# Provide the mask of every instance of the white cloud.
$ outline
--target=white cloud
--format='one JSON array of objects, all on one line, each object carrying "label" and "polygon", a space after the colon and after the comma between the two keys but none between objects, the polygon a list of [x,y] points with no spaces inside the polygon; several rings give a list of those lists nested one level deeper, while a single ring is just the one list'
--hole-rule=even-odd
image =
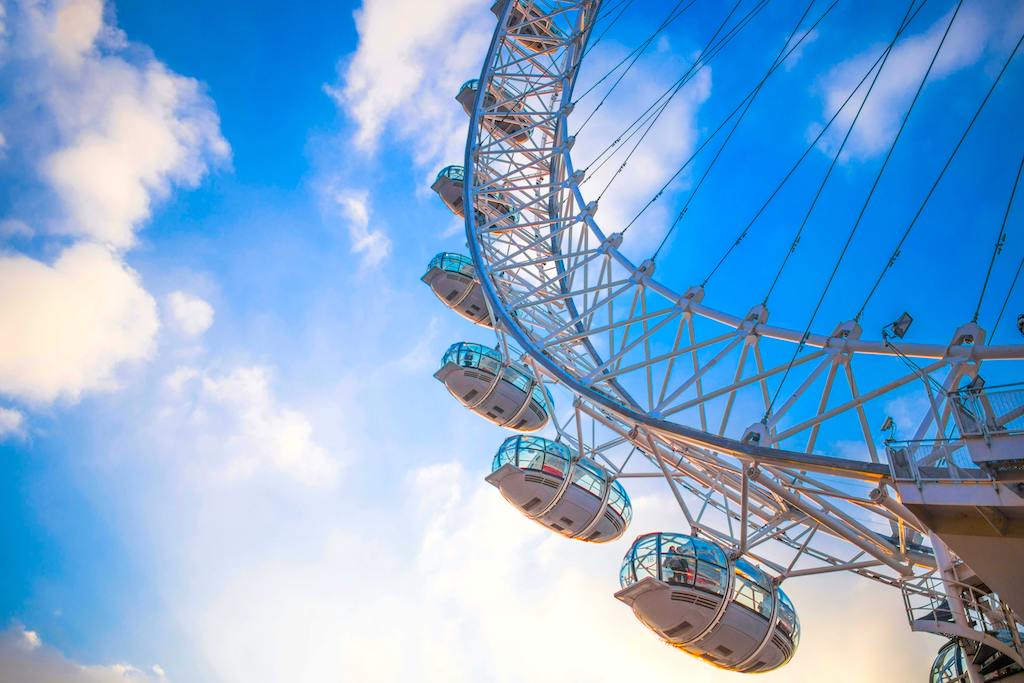
[{"label": "white cloud", "polygon": [[[228,147],[220,136],[218,120],[196,81],[171,73],[161,64],[153,62],[140,69],[109,57],[83,64],[83,87],[90,90],[89,96],[62,93],[56,97],[67,98],[55,112],[64,127],[72,128],[70,144],[48,156],[42,163],[43,176],[51,183],[68,210],[64,230],[122,248],[133,245],[135,231],[150,217],[153,200],[167,197],[173,184],[194,187],[206,172],[208,158],[226,159]],[[65,105],[80,106],[83,100],[94,109],[86,121],[69,121],[69,112],[61,110]],[[92,99],[97,91],[106,94],[101,103]],[[73,117],[80,120],[83,115],[79,109]]]},{"label": "white cloud", "polygon": [[31,238],[36,233],[28,224],[21,220],[15,219],[5,219],[0,221],[0,238],[5,240],[17,238]]},{"label": "white cloud", "polygon": [[[83,392],[113,388],[118,365],[150,357],[158,324],[155,302],[142,286],[138,274],[122,260],[121,251],[131,247],[155,205],[177,186],[196,186],[211,165],[227,160],[231,151],[221,135],[216,110],[198,82],[171,72],[142,45],[129,44],[124,34],[106,20],[104,0],[65,0],[54,3],[26,2],[8,6],[3,17],[11,35],[0,68],[0,77],[12,95],[0,118],[0,129],[18,131],[17,139],[7,139],[28,176],[36,174],[41,186],[27,184],[28,206],[35,207],[34,214],[0,221],[0,236],[10,240],[34,237],[36,233],[70,235],[77,241],[64,248],[52,264],[14,253],[0,254],[0,326],[6,332],[0,340],[0,393],[30,402],[47,403],[62,398],[76,401]],[[188,335],[210,323],[199,300],[181,308],[189,319],[175,318]]]},{"label": "white cloud", "polygon": [[185,366],[178,368],[165,379],[164,384],[170,391],[170,404],[165,408],[163,418],[178,434],[184,430],[192,435],[193,444],[185,448],[202,465],[208,466],[216,474],[230,478],[244,478],[266,469],[284,474],[303,484],[314,486],[332,486],[339,476],[340,463],[314,440],[312,424],[306,415],[281,403],[271,389],[271,370],[260,366],[235,367],[222,375]]},{"label": "white cloud", "polygon": [[196,186],[211,164],[228,159],[230,149],[220,134],[217,114],[196,80],[177,75],[142,50],[132,48],[116,26],[105,24],[103,0],[69,0],[52,6],[26,2],[15,15],[17,39],[11,45],[15,59],[4,66],[18,96],[7,116],[23,126],[28,119],[36,129],[19,140],[35,157],[40,176],[57,195],[64,211],[52,224],[53,231],[87,237],[120,249],[133,245],[135,232],[151,214],[153,201],[166,197],[173,186]]},{"label": "white cloud", "polygon": [[457,89],[462,82],[477,75],[494,25],[494,17],[488,11],[488,4],[471,0],[452,0],[442,3],[427,3],[416,0],[366,0],[354,14],[359,41],[356,53],[339,64],[340,83],[325,89],[357,124],[356,144],[365,151],[374,150],[385,131],[391,129],[405,142],[410,144],[418,166],[431,168],[462,159],[465,140],[466,116],[454,100]]},{"label": "white cloud", "polygon": [[[951,16],[947,13],[921,32],[907,36],[892,51],[851,135],[843,154],[844,158],[867,158],[882,152],[889,145],[944,32]],[[960,10],[929,77],[929,82],[938,81],[978,62],[994,35],[1002,30],[1003,25],[996,15],[1004,12],[996,2],[991,5],[966,3]],[[823,113],[827,120],[833,114],[885,47],[876,45],[834,66],[821,80],[824,92]],[[857,111],[860,102],[870,82],[870,78],[843,111],[819,145],[828,154],[834,153]]]},{"label": "white cloud", "polygon": [[388,235],[383,230],[370,228],[371,210],[370,198],[368,190],[356,190],[331,188],[328,192],[328,200],[331,204],[331,208],[339,213],[344,221],[349,238],[352,253],[361,254],[363,265],[371,267],[379,265],[391,253],[392,243]]},{"label": "white cloud", "polygon": [[142,288],[138,274],[105,248],[91,244],[80,244],[66,248],[52,265],[19,255],[0,254],[0,328],[5,331],[0,337],[0,393],[34,403],[48,403],[60,398],[75,400],[85,391],[109,389],[115,386],[115,368],[122,363],[146,359],[151,353],[158,324],[156,305],[151,296]]},{"label": "white cloud", "polygon": [[42,643],[37,633],[25,629],[18,624],[0,633],[0,671],[3,675],[4,683],[166,683],[167,679],[162,668],[155,664],[147,672],[127,664],[116,664],[99,666],[79,664],[68,659],[55,649]]},{"label": "white cloud", "polygon": [[167,296],[167,305],[173,321],[178,330],[188,337],[195,337],[201,335],[212,325],[214,318],[214,309],[208,302],[200,298],[181,291],[176,291]]},{"label": "white cloud", "polygon": [[67,65],[76,66],[80,65],[86,54],[92,47],[103,25],[103,0],[68,0],[60,5],[52,18],[48,33],[49,43],[56,56]]},{"label": "white cloud", "polygon": [[[194,534],[189,525],[175,528],[174,559],[199,574],[173,572],[181,582],[178,618],[190,623],[213,680],[317,682],[327,680],[488,682],[545,681],[687,680],[702,683],[738,678],[664,645],[613,598],[620,559],[633,535],[672,525],[679,518],[669,495],[634,497],[638,521],[624,539],[605,545],[577,543],[558,537],[518,514],[496,492],[455,462],[438,462],[410,469],[403,486],[372,498],[379,504],[356,511],[321,501],[304,501],[303,506],[268,511],[255,522],[245,515],[211,533],[206,525]],[[792,682],[819,681],[824,670],[837,683],[879,679],[910,680],[929,665],[937,644],[907,630],[898,594],[850,576],[805,579],[788,585],[804,625],[804,641],[793,662],[763,679]],[[870,630],[871,648],[837,668],[834,653],[862,629]],[[240,538],[280,538],[257,552],[232,550]],[[220,501],[227,509],[261,507],[250,500]],[[856,597],[837,608],[833,597],[839,588]],[[224,561],[211,566],[208,560],[214,547]],[[301,527],[301,539],[282,531]],[[268,644],[253,650],[253,641]]]},{"label": "white cloud", "polygon": [[0,442],[6,438],[19,436],[23,434],[24,424],[24,415],[18,410],[8,408],[0,407]]},{"label": "white cloud", "polygon": [[[636,214],[692,153],[696,145],[698,115],[702,104],[710,97],[712,86],[712,69],[705,66],[672,100],[602,199],[596,219],[606,234],[621,232]],[[623,144],[619,154],[602,165],[592,163],[610,142],[620,137],[628,124],[633,121],[673,83],[668,76],[682,71],[680,57],[672,54],[660,54],[649,58],[655,61],[644,66],[643,78],[626,78],[577,136],[573,152],[574,165],[589,172],[582,189],[585,199],[595,199],[615,173],[637,140],[638,136]],[[689,173],[683,173],[668,190],[628,232],[624,245],[627,252],[640,258],[647,258],[673,220],[672,194],[689,185]],[[616,51],[596,51],[584,63],[579,92],[585,92],[587,83],[604,73],[622,57]],[[602,87],[584,97],[574,113],[575,124],[580,126],[605,91]],[[696,59],[696,53],[686,60]]]}]

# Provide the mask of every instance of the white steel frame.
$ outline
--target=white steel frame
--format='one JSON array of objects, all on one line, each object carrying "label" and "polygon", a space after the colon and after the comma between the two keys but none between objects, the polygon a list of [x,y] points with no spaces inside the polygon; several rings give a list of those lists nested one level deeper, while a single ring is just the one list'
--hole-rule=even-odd
[{"label": "white steel frame", "polygon": [[[952,408],[946,393],[931,390],[936,376],[949,392],[965,377],[974,377],[983,362],[1024,359],[1024,345],[986,346],[984,330],[972,323],[959,327],[948,344],[900,344],[862,339],[856,322],[843,323],[830,334],[809,334],[768,324],[768,311],[761,305],[740,316],[703,305],[703,288],[694,286],[679,295],[656,279],[652,260],[635,264],[621,252],[622,235],[604,233],[596,223],[597,203],[585,201],[580,188],[586,172],[573,168],[573,138],[567,134],[573,88],[590,31],[599,12],[601,0],[510,0],[505,3],[485,61],[471,119],[465,159],[465,205],[473,208],[482,197],[499,197],[513,208],[505,216],[466,210],[467,241],[504,351],[514,348],[539,377],[570,391],[575,400],[565,423],[553,420],[559,435],[577,451],[602,461],[621,478],[664,478],[691,531],[719,541],[735,555],[747,554],[775,573],[776,580],[846,570],[895,587],[938,571],[934,555],[920,550],[928,531],[888,493],[893,478],[871,432],[866,407],[915,385],[924,389],[930,407],[914,439],[944,436]],[[824,428],[853,423],[865,460],[819,453]],[[487,90],[518,99],[511,107],[532,134],[522,146],[487,122],[509,108],[510,101],[483,102]],[[788,370],[793,377],[764,423],[737,424],[734,415],[739,401],[770,408],[770,386]],[[546,54],[535,53],[515,38],[548,20],[557,28]],[[891,527],[894,536],[886,538],[862,522],[864,515]],[[783,562],[761,552],[769,541],[789,555]],[[836,385],[846,383],[849,398],[833,405]],[[514,6],[537,11],[517,13],[519,25],[512,22]],[[790,364],[795,344],[807,349]],[[585,444],[584,422],[595,436]]]}]

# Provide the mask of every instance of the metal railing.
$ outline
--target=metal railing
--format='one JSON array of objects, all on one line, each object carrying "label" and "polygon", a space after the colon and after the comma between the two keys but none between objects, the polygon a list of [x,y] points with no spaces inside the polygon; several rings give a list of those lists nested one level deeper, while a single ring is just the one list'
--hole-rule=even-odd
[{"label": "metal railing", "polygon": [[987,438],[994,435],[1024,434],[1024,382],[987,388],[965,388],[950,394],[949,398],[952,404],[955,421],[961,435],[966,437],[979,436]]},{"label": "metal railing", "polygon": [[[964,583],[944,579],[932,574],[905,580],[901,585],[905,608],[912,630],[932,632],[957,637],[965,637],[959,627],[966,627],[976,634],[975,641],[1015,653],[1019,664],[1024,656],[1024,628],[1014,611],[994,594]],[[962,609],[963,615],[957,614]],[[951,600],[950,592],[954,593]]]},{"label": "metal railing", "polygon": [[957,438],[914,440],[890,440],[885,443],[893,476],[896,480],[913,481],[941,481],[989,479],[988,474],[978,467],[971,458],[963,439]]}]

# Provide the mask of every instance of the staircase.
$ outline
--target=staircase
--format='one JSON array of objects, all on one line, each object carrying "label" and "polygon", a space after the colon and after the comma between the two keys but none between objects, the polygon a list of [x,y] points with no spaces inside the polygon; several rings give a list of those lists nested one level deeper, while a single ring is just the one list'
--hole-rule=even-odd
[{"label": "staircase", "polygon": [[[932,681],[971,681],[975,683],[994,681],[1024,681],[1024,628],[1012,610],[993,593],[969,584],[929,575],[905,581],[902,586],[905,607],[912,630],[946,636],[952,640],[940,652],[932,672]],[[955,653],[948,650],[958,648]]]},{"label": "staircase", "polygon": [[947,398],[959,434],[954,438],[919,441],[889,441],[887,447],[895,488],[901,503],[973,570],[985,586],[1018,610],[1024,610],[1024,440],[1024,384],[990,388],[970,387],[949,394]]}]

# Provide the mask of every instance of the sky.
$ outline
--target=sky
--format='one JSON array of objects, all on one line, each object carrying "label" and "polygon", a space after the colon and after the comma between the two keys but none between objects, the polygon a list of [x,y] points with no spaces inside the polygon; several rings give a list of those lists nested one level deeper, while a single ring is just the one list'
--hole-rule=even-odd
[{"label": "sky", "polygon": [[[431,376],[448,343],[488,336],[445,309],[417,279],[435,252],[463,249],[461,226],[428,189],[439,167],[462,161],[467,119],[454,97],[460,83],[478,74],[495,21],[479,0],[326,2],[136,2],[4,0],[0,19],[0,679],[9,683],[147,681],[613,681],[629,676],[714,681],[739,679],[661,644],[614,598],[619,560],[635,535],[678,525],[679,515],[663,486],[633,487],[635,523],[623,539],[601,546],[567,542],[516,514],[483,479],[505,433],[459,407]],[[714,176],[667,243],[658,271],[680,289],[700,279],[799,149],[807,143],[890,36],[904,8],[841,2],[765,91]],[[941,338],[970,317],[1024,142],[1019,116],[1024,97],[1019,59],[1011,69],[915,243],[883,288],[864,325],[876,330],[915,300],[916,334]],[[863,297],[864,272],[874,274],[1024,26],[1019,5],[967,0],[925,95],[928,113],[906,131],[908,154],[895,155],[889,182],[828,303],[825,328]],[[942,641],[908,631],[899,594],[848,575],[787,582],[805,633],[795,660],[765,680],[908,680],[922,677]],[[779,2],[748,28],[765,39],[741,43],[686,87],[602,206],[602,224],[624,224],[718,122],[791,29],[799,8]],[[936,1],[912,24],[840,162],[836,186],[862,190],[869,183],[953,7]],[[587,160],[698,51],[722,10],[706,1],[661,37],[579,138],[575,158]],[[793,190],[715,279],[706,302],[750,308],[785,249],[807,193]],[[808,297],[862,193],[830,193],[808,234],[774,300],[779,323],[803,326]],[[579,83],[592,83],[651,31],[653,17],[628,13],[589,58]],[[688,171],[628,238],[627,253],[649,254],[694,183]],[[1024,249],[1019,212],[995,266],[982,318],[993,320]],[[826,167],[838,141],[825,136],[810,164]],[[995,333],[1008,342],[1015,333],[1005,321]],[[1014,318],[1024,298],[1017,289],[1009,306]],[[964,286],[934,291],[953,276]]]}]

